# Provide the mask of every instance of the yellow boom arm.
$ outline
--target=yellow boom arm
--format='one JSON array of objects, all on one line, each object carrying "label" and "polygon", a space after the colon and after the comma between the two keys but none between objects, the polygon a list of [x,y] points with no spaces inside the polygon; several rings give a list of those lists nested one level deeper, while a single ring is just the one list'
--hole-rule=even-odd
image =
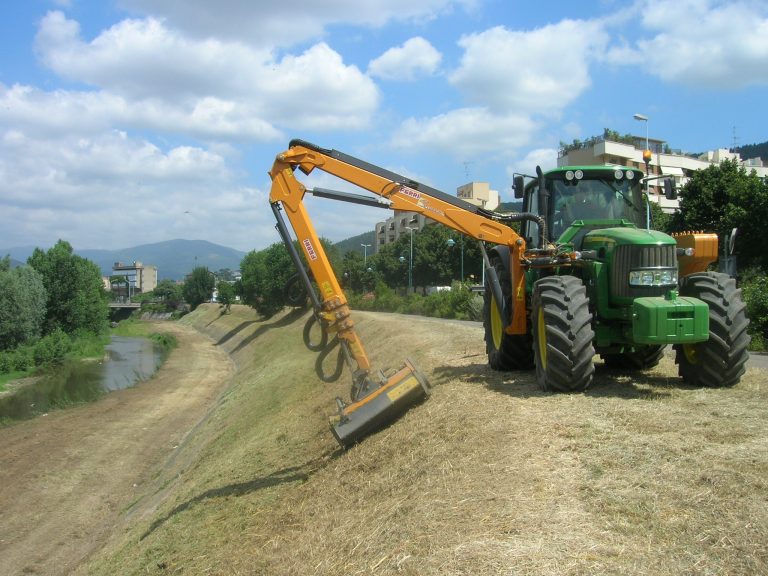
[{"label": "yellow boom arm", "polygon": [[[526,249],[525,241],[506,223],[494,220],[492,214],[462,200],[335,150],[324,149],[300,140],[293,140],[287,150],[278,154],[269,173],[272,181],[270,200],[283,240],[289,249],[295,252],[279,212],[283,210],[289,220],[319,290],[319,295],[312,294],[315,313],[326,331],[337,335],[349,365],[353,359],[357,366],[350,366],[359,394],[352,399],[359,404],[367,402],[367,396],[381,395],[381,390],[374,390],[369,381],[370,363],[363,346],[354,329],[346,297],[335,275],[303,202],[307,189],[296,177],[296,169],[308,175],[317,168],[368,191],[381,198],[380,202],[397,211],[407,211],[421,214],[475,239],[509,247],[513,295],[512,316],[506,329],[511,334],[525,334],[527,327],[524,275],[522,265]],[[399,381],[408,380],[409,368],[406,373]],[[297,254],[292,254],[295,264],[299,265]],[[345,409],[350,414],[349,407],[341,410],[343,421]]]}]

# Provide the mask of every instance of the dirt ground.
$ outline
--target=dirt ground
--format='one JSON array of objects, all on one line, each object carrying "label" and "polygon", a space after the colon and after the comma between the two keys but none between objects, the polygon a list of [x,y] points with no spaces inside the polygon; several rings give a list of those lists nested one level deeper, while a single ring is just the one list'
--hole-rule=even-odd
[{"label": "dirt ground", "polygon": [[[86,406],[56,412],[0,430],[0,574],[302,574],[377,573],[434,574],[759,573],[766,564],[764,411],[765,357],[753,357],[743,384],[726,392],[688,389],[666,381],[677,374],[671,358],[637,382],[603,373],[590,395],[546,395],[537,390],[531,374],[495,374],[486,367],[480,326],[393,315],[358,314],[360,333],[373,342],[376,365],[391,366],[407,349],[434,384],[433,398],[391,427],[342,455],[321,456],[336,446],[324,426],[316,438],[317,406],[329,403],[331,389],[294,399],[290,391],[313,355],[296,356],[302,322],[289,316],[266,323],[213,311],[196,321],[219,345],[189,326],[163,322],[161,330],[174,331],[180,343],[155,378]],[[200,448],[204,463],[192,465],[196,433],[208,426],[208,446]],[[286,372],[277,392],[268,387],[269,370]],[[224,397],[227,416],[211,425]],[[259,402],[271,407],[258,418],[250,412]]]},{"label": "dirt ground", "polygon": [[234,365],[227,354],[194,329],[174,323],[162,323],[161,331],[174,333],[180,343],[155,377],[132,388],[112,393],[95,403],[52,413],[0,429],[0,571],[4,575],[30,574],[66,574],[106,541],[122,513],[143,491],[160,466],[171,458],[187,434],[208,412],[234,372]]}]

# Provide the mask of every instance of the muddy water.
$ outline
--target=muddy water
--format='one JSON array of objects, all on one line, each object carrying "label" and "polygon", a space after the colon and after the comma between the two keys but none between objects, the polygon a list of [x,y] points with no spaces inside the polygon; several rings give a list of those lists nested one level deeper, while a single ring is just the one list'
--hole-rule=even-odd
[{"label": "muddy water", "polygon": [[45,375],[7,395],[0,397],[0,421],[30,418],[53,409],[95,400],[109,392],[132,386],[139,381],[148,379],[153,375],[164,359],[164,353],[149,340],[144,338],[121,337],[113,336],[110,344],[106,346],[104,359],[97,361],[69,361],[52,369],[51,373]]}]

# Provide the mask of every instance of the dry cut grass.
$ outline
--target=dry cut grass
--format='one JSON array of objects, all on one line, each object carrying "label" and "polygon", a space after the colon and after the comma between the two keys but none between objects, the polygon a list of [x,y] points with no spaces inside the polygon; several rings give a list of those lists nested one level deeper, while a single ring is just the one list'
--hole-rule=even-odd
[{"label": "dry cut grass", "polygon": [[530,373],[496,373],[486,367],[481,329],[476,325],[394,315],[356,314],[359,330],[376,367],[396,366],[405,356],[412,357],[433,383],[433,397],[389,427],[346,452],[338,451],[325,425],[335,395],[345,395],[348,383],[320,384],[312,373],[313,355],[301,345],[302,318],[286,316],[260,323],[242,308],[221,318],[213,308],[197,312],[188,320],[230,351],[240,368],[231,390],[184,446],[184,455],[158,474],[157,490],[128,511],[125,531],[81,572],[111,574],[117,564],[127,574],[393,574],[416,575],[608,574],[768,574],[768,377],[753,368],[736,388],[724,390],[691,389],[680,384],[671,358],[665,358],[657,370],[629,376],[599,368],[593,388],[586,395],[555,395],[539,392]]}]

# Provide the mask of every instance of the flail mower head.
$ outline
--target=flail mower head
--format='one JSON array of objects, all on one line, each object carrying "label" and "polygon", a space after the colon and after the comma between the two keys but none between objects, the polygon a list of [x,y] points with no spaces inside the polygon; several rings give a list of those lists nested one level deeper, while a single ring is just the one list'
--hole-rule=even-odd
[{"label": "flail mower head", "polygon": [[382,374],[381,382],[375,383],[368,377],[350,405],[337,398],[339,414],[331,418],[331,430],[336,439],[343,448],[348,448],[369,434],[385,426],[398,418],[429,395],[429,385],[426,379],[413,365],[410,361],[406,360],[405,365],[393,374],[387,377]]}]

